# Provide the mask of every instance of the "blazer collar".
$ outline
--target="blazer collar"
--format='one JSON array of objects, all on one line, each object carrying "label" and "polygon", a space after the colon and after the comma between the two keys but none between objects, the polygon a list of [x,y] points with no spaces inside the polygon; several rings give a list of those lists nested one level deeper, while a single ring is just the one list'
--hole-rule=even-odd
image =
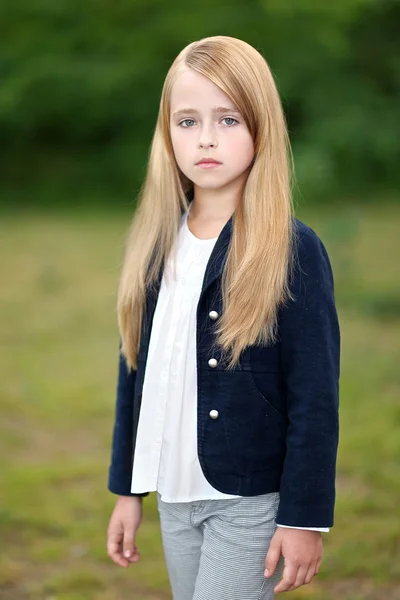
[{"label": "blazer collar", "polygon": [[233,214],[225,224],[218,237],[208,261],[203,281],[200,297],[209,286],[222,274],[226,259],[227,252],[231,238],[233,222]]}]

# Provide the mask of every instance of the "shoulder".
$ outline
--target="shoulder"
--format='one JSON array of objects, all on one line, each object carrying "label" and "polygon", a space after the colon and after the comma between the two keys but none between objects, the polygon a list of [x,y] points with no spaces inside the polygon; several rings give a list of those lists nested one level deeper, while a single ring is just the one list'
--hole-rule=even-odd
[{"label": "shoulder", "polygon": [[295,287],[301,286],[302,287],[307,284],[325,289],[333,287],[333,276],[331,264],[326,247],[321,239],[313,228],[296,218],[293,218],[293,232],[294,236],[293,245],[293,252],[292,275],[294,281]]},{"label": "shoulder", "polygon": [[299,249],[302,248],[309,248],[314,246],[318,246],[322,242],[315,230],[305,223],[297,218],[293,218],[293,229],[295,237],[295,240]]},{"label": "shoulder", "polygon": [[313,228],[296,218],[293,218],[293,227],[294,241],[293,246],[294,250],[298,255],[300,260],[312,260],[314,256],[317,259],[322,257],[329,260],[326,248],[323,242]]}]

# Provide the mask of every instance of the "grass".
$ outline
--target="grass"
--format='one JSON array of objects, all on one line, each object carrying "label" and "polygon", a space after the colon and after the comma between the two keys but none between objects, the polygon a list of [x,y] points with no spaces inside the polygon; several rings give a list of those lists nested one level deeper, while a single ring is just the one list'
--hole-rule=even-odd
[{"label": "grass", "polygon": [[[0,499],[0,600],[108,600],[125,597],[150,600],[171,598],[161,542],[155,493],[144,500],[144,518],[137,537],[142,559],[126,571],[112,564],[105,551],[106,530],[115,499],[106,489],[114,409],[118,338],[115,309],[116,290],[129,214],[53,214],[27,213],[23,216],[4,214],[0,226],[0,261],[3,280],[0,292],[1,343],[0,414],[0,452],[2,461]],[[342,332],[341,419],[335,527],[324,538],[324,559],[321,571],[310,585],[280,596],[298,600],[394,600],[400,598],[400,523],[397,515],[400,486],[400,437],[399,376],[400,294],[398,271],[400,208],[379,205],[364,207],[353,205],[323,209],[303,208],[298,216],[315,229],[325,243],[332,260]]]}]

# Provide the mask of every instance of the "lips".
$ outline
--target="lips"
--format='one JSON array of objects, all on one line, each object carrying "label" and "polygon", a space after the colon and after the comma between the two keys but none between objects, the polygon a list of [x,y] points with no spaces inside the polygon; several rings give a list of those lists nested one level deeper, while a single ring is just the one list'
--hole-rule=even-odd
[{"label": "lips", "polygon": [[197,165],[202,164],[221,164],[220,162],[213,159],[203,159],[196,163]]}]

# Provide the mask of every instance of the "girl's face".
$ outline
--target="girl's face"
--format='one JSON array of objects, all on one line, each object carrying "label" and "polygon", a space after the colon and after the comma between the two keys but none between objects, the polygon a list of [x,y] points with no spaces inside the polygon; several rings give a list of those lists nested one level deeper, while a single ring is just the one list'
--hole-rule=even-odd
[{"label": "girl's face", "polygon": [[[177,77],[171,91],[170,133],[175,157],[180,169],[194,184],[202,188],[217,189],[227,185],[240,177],[249,167],[254,155],[254,148],[252,138],[243,118],[226,94],[204,76],[188,68]],[[197,164],[202,158],[211,158],[219,161],[219,165],[209,168],[204,168]]]}]

